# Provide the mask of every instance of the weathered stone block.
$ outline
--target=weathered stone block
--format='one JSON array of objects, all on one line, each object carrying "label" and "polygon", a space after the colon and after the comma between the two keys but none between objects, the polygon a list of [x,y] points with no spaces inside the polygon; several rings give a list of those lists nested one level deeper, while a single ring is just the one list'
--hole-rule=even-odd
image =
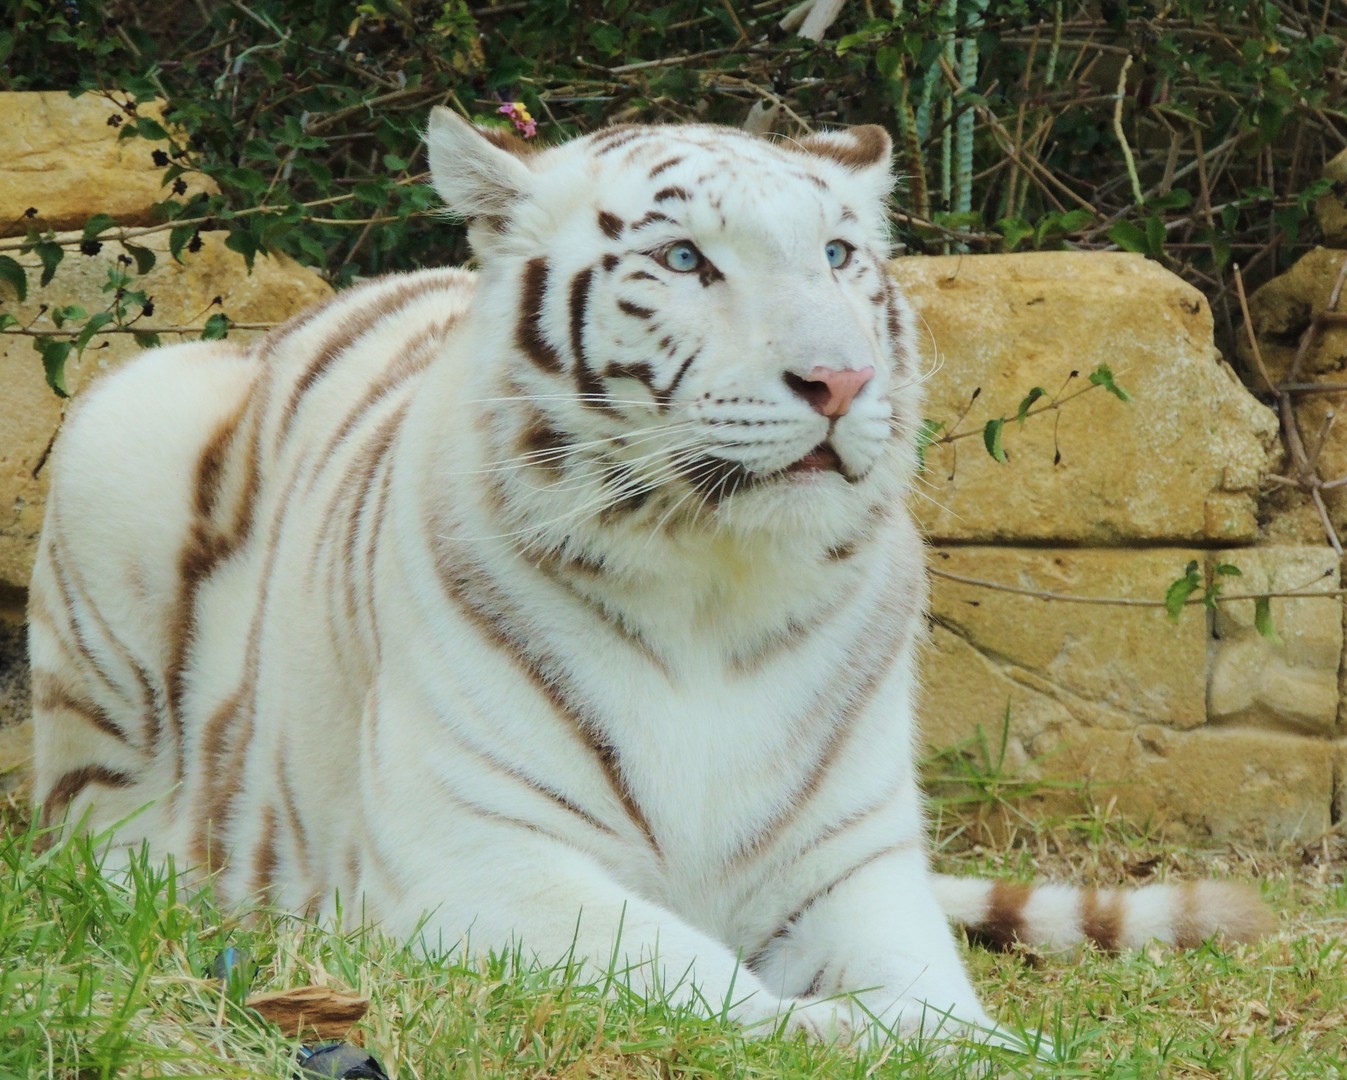
[{"label": "weathered stone block", "polygon": [[1089,778],[1094,798],[1116,798],[1117,810],[1134,821],[1152,820],[1202,834],[1226,837],[1240,836],[1259,841],[1307,840],[1322,835],[1331,826],[1334,785],[1333,745],[1322,739],[1249,729],[1201,729],[1184,733],[1149,724],[1131,732],[1076,729],[1064,732],[1056,754],[1044,764],[1044,775]]},{"label": "weathered stone block", "polygon": [[[1309,252],[1283,274],[1260,287],[1249,299],[1250,319],[1269,378],[1275,383],[1288,381],[1301,338],[1317,313],[1327,310],[1331,293],[1347,257],[1347,250],[1320,247]],[[1309,453],[1317,453],[1317,471],[1326,481],[1347,476],[1347,428],[1333,419],[1341,410],[1343,394],[1338,392],[1298,393],[1293,399],[1296,420]],[[1307,493],[1280,485],[1265,493],[1260,510],[1266,542],[1324,544],[1326,534],[1320,515]],[[1326,326],[1306,353],[1294,382],[1336,386],[1347,385],[1347,325]],[[1340,536],[1347,534],[1347,489],[1337,488],[1322,493],[1331,519]],[[1238,355],[1246,383],[1259,389],[1267,384],[1258,367],[1246,334],[1239,335]],[[1347,292],[1343,293],[1336,310],[1347,313]],[[1278,471],[1292,471],[1289,462]],[[1320,447],[1320,432],[1328,432]]]},{"label": "weathered stone block", "polygon": [[[142,327],[200,326],[218,296],[231,319],[251,323],[279,323],[306,305],[328,296],[332,290],[314,273],[285,257],[257,257],[253,273],[248,275],[242,256],[226,248],[223,233],[203,234],[203,248],[178,264],[167,253],[167,233],[156,233],[137,241],[160,255],[154,269],[136,281],[153,299],[156,313]],[[0,339],[0,458],[0,586],[27,587],[45,503],[46,479],[41,467],[67,407],[46,384],[41,360],[28,337],[4,334]],[[50,329],[52,324],[39,307],[78,304],[91,312],[105,309],[110,299],[103,289],[118,246],[108,243],[97,256],[67,255],[49,286],[42,290],[30,289],[26,304],[19,304],[3,285],[3,309],[17,317],[21,325]],[[140,351],[130,334],[112,334],[96,339],[80,360],[71,357],[66,368],[67,386],[74,395],[96,375],[120,364]],[[253,333],[236,329],[230,339],[244,341]]]},{"label": "weathered stone block", "polygon": [[[0,93],[0,210],[0,235],[22,235],[30,225],[43,229],[65,230],[80,227],[95,213],[107,214],[123,225],[145,225],[153,219],[153,206],[170,195],[162,185],[164,167],[153,162],[154,151],[167,151],[167,145],[139,137],[119,139],[121,110],[108,98],[95,92],[73,99],[64,91]],[[196,192],[215,188],[199,174],[186,174],[187,192],[175,198],[186,199]],[[163,106],[149,101],[138,106],[139,112],[162,122]]]},{"label": "weathered stone block", "polygon": [[[1347,247],[1347,197],[1337,192],[1331,192],[1316,200],[1314,211],[1327,245],[1334,247]],[[1343,150],[1328,162],[1323,173],[1324,178],[1340,185],[1347,185],[1347,150]]]},{"label": "weathered stone block", "polygon": [[[1273,598],[1268,606],[1279,641],[1261,637],[1255,626],[1254,600],[1222,602],[1214,613],[1208,708],[1211,723],[1276,728],[1328,736],[1336,725],[1339,707],[1339,671],[1343,649],[1342,600],[1331,596],[1320,598]],[[1328,547],[1273,546],[1217,552],[1210,561],[1238,566],[1243,576],[1225,579],[1228,592],[1299,591],[1331,594],[1340,585],[1340,565],[1336,553]]]},{"label": "weathered stone block", "polygon": [[950,746],[966,741],[980,728],[997,738],[1008,706],[1010,738],[1006,767],[1019,767],[1054,749],[1062,731],[1080,726],[1128,731],[1144,723],[1191,729],[1206,722],[1207,621],[1203,609],[1193,608],[1175,623],[1160,607],[1107,606],[1042,599],[960,583],[938,575],[951,574],[1046,593],[1161,601],[1168,586],[1200,552],[1182,549],[1094,550],[977,547],[945,547],[932,552],[932,637],[923,661],[922,727],[929,746]]},{"label": "weathered stone block", "polygon": [[[1154,263],[1129,254],[1055,252],[996,256],[899,259],[890,265],[924,320],[923,336],[934,349],[925,415],[951,426],[967,410],[957,430],[974,436],[955,445],[932,446],[921,491],[912,508],[933,540],[1020,540],[1099,544],[1255,539],[1257,485],[1276,446],[1276,418],[1241,386],[1214,350],[1210,310],[1200,293]],[[1003,433],[1009,464],[996,463],[984,450],[978,434],[988,419],[1015,416],[1018,404],[1035,386],[1062,398],[1086,386],[1086,375],[1104,363],[1135,400],[1126,405],[1099,386],[1023,425],[1008,422]]]}]

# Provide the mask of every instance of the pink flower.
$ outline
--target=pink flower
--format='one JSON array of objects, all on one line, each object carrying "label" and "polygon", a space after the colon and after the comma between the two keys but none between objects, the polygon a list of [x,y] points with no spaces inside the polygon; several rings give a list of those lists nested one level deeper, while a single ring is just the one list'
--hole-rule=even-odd
[{"label": "pink flower", "polygon": [[499,107],[498,112],[510,118],[515,128],[527,139],[535,136],[537,132],[536,123],[528,111],[525,105],[519,102],[507,102]]}]

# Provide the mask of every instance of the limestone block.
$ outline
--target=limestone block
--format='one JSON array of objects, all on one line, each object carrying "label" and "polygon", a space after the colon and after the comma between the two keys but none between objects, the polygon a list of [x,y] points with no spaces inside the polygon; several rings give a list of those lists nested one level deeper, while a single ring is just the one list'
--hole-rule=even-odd
[{"label": "limestone block", "polygon": [[[141,322],[142,328],[201,325],[218,295],[223,309],[235,322],[278,323],[301,308],[330,294],[331,290],[317,275],[285,257],[258,257],[250,276],[241,256],[225,247],[223,233],[203,234],[203,249],[177,264],[167,253],[167,233],[156,233],[137,241],[159,253],[156,266],[136,283],[154,299],[154,317]],[[45,500],[46,478],[42,466],[67,405],[46,386],[42,364],[29,338],[8,333],[0,337],[0,537],[0,586],[27,587]],[[97,256],[67,255],[49,286],[38,291],[34,274],[26,303],[18,304],[7,288],[0,286],[1,309],[15,315],[21,324],[50,329],[52,324],[39,307],[78,304],[91,312],[104,309],[110,301],[103,289],[117,245],[108,243]],[[66,366],[67,385],[73,395],[101,372],[116,367],[139,351],[130,334],[110,334],[96,340],[79,361],[72,355]],[[230,339],[244,341],[254,334],[236,329]]]},{"label": "limestone block", "polygon": [[[93,92],[74,99],[64,92],[0,92],[0,235],[23,235],[30,225],[43,229],[65,230],[79,228],[92,216],[101,212],[126,225],[148,224],[153,218],[153,206],[171,195],[162,185],[164,166],[155,164],[153,154],[169,147],[141,137],[119,139],[121,110],[110,98]],[[201,190],[214,190],[213,185],[199,174],[186,174],[187,192],[174,198],[184,199]],[[140,112],[162,122],[163,104],[148,102],[136,106]],[[125,95],[115,94],[116,101],[126,101]],[[28,217],[29,207],[38,212]]]},{"label": "limestone block", "polygon": [[[1336,726],[1339,707],[1339,673],[1343,649],[1343,606],[1340,598],[1330,596],[1318,599],[1274,598],[1270,601],[1271,620],[1280,640],[1272,641],[1260,635],[1255,626],[1255,604],[1253,600],[1221,603],[1214,613],[1208,708],[1211,723],[1263,727],[1329,735]],[[1227,579],[1227,592],[1294,591],[1331,594],[1340,585],[1340,565],[1336,553],[1329,547],[1270,546],[1213,553],[1210,561],[1238,566],[1242,576]]]},{"label": "limestone block", "polygon": [[[960,746],[981,767],[1000,770],[1008,777],[1044,782],[1036,802],[1043,811],[1078,812],[1088,799],[1097,804],[1112,802],[1119,813],[1137,823],[1155,822],[1183,833],[1259,840],[1313,839],[1330,825],[1333,799],[1343,800],[1341,777],[1347,767],[1347,755],[1327,740],[1258,729],[1201,727],[1182,729],[1149,722],[1122,704],[1087,697],[974,644],[936,620],[922,663],[922,727],[928,751]],[[1171,665],[1201,682],[1205,668],[1191,656],[1205,636],[1205,621],[1193,610],[1176,625],[1180,636]],[[1055,602],[1035,602],[1048,612],[1061,611]],[[1147,663],[1137,660],[1138,677],[1145,680]],[[1129,645],[1125,634],[1116,651],[1124,656]]]},{"label": "limestone block", "polygon": [[1316,217],[1324,236],[1324,244],[1333,247],[1347,247],[1347,150],[1343,150],[1325,165],[1323,176],[1337,185],[1337,189],[1317,200],[1314,208]]},{"label": "limestone block", "polygon": [[[1250,317],[1266,369],[1274,383],[1287,380],[1300,339],[1315,314],[1326,309],[1333,286],[1347,256],[1347,250],[1316,248],[1300,259],[1286,273],[1266,283],[1249,297]],[[1260,507],[1264,540],[1271,542],[1322,544],[1326,538],[1319,514],[1308,497],[1300,491],[1278,486],[1267,492]],[[1347,386],[1347,326],[1327,326],[1304,358],[1296,382]],[[1343,393],[1299,394],[1295,399],[1295,416],[1307,448],[1312,452],[1330,414],[1342,412]],[[1318,473],[1328,481],[1347,475],[1347,426],[1334,422],[1318,456]],[[1333,523],[1340,535],[1347,534],[1347,489],[1331,489],[1323,493]],[[1265,384],[1245,335],[1240,334],[1238,352],[1242,373],[1249,386],[1261,387]],[[1347,290],[1337,308],[1347,313]]]},{"label": "limestone block", "polygon": [[[1325,309],[1347,251],[1318,246],[1303,256],[1286,272],[1262,285],[1249,298],[1250,317],[1265,367],[1274,382],[1284,379],[1289,371],[1302,334],[1309,325],[1314,314]],[[1318,375],[1342,373],[1347,367],[1347,327],[1328,327],[1319,339],[1318,344],[1306,354],[1300,373],[1308,382]],[[1263,385],[1245,333],[1238,338],[1238,356],[1246,381],[1257,388]],[[1346,293],[1339,309],[1347,310]]]},{"label": "limestone block", "polygon": [[[931,446],[924,481],[911,506],[933,541],[1003,540],[1076,543],[1246,541],[1257,536],[1255,492],[1276,446],[1276,418],[1241,386],[1214,350],[1210,310],[1200,293],[1157,265],[1132,254],[1054,253],[899,259],[890,265],[922,316],[922,336],[934,349],[925,415],[950,427],[967,410],[957,429],[973,436],[950,446]],[[1057,409],[1003,429],[1009,464],[999,464],[984,451],[979,433],[990,418],[1015,416],[1020,401],[1035,387],[1063,397],[1085,386],[1088,373],[1105,363],[1134,400],[1127,405],[1097,386]]]},{"label": "limestone block", "polygon": [[1173,548],[1120,551],[1080,549],[1023,549],[971,546],[942,548],[932,552],[932,635],[923,659],[921,718],[928,746],[957,746],[982,732],[998,740],[1008,707],[1011,744],[1007,747],[1006,766],[1015,769],[1056,748],[1062,731],[1081,726],[1129,731],[1144,723],[1191,729],[1206,722],[1207,623],[1203,609],[1191,608],[1175,623],[1162,608],[1078,604],[990,590],[940,577],[941,572],[1048,593],[1161,601],[1168,586],[1200,552]]},{"label": "limestone block", "polygon": [[1067,731],[1045,770],[1046,775],[1090,778],[1093,797],[1117,798],[1116,808],[1130,820],[1158,822],[1203,835],[1248,838],[1259,842],[1315,839],[1331,828],[1334,791],[1334,745],[1326,740],[1254,729],[1204,728],[1184,733],[1149,724],[1129,733],[1078,728]]}]

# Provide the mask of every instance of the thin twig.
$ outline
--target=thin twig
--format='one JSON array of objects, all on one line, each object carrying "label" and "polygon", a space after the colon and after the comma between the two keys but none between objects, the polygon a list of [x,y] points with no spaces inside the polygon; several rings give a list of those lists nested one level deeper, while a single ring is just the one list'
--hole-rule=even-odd
[{"label": "thin twig", "polygon": [[[930,566],[928,571],[932,576],[988,590],[1026,596],[1049,601],[1106,606],[1117,606],[1166,609],[1168,605],[1165,600],[1119,597],[1086,596],[1020,587],[958,574]],[[1311,592],[1305,591],[1323,578],[1317,578],[1312,582],[1293,590],[1239,593],[1219,593],[1210,598],[1211,602],[1220,603],[1277,598],[1307,599],[1312,598],[1339,598],[1347,596],[1347,588]],[[1192,596],[1184,601],[1185,606],[1205,604],[1209,601],[1205,596]]]}]

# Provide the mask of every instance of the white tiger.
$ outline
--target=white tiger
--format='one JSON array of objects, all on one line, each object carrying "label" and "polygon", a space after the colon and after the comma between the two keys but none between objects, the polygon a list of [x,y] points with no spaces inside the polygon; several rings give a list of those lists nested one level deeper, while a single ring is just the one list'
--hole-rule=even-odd
[{"label": "white tiger", "polygon": [[226,901],[266,899],[295,911],[330,912],[334,894],[392,932],[481,949],[520,944],[542,960],[620,961],[638,990],[696,999],[739,1020],[846,1038],[873,1022],[900,1035],[940,1023],[991,1027],[961,964],[946,912],[992,941],[1194,942],[1219,926],[1244,937],[1261,929],[1258,901],[1214,884],[1120,894],[947,880],[929,872],[913,752],[914,656],[925,604],[921,543],[905,510],[921,398],[913,311],[886,273],[890,138],[873,126],[778,143],[724,128],[622,126],[529,154],[439,108],[428,135],[435,187],[467,219],[480,271],[434,270],[371,281],[297,317],[248,349],[197,343],[156,350],[94,387],[63,434],[31,597],[37,803],[45,823],[79,822],[211,871]]}]

